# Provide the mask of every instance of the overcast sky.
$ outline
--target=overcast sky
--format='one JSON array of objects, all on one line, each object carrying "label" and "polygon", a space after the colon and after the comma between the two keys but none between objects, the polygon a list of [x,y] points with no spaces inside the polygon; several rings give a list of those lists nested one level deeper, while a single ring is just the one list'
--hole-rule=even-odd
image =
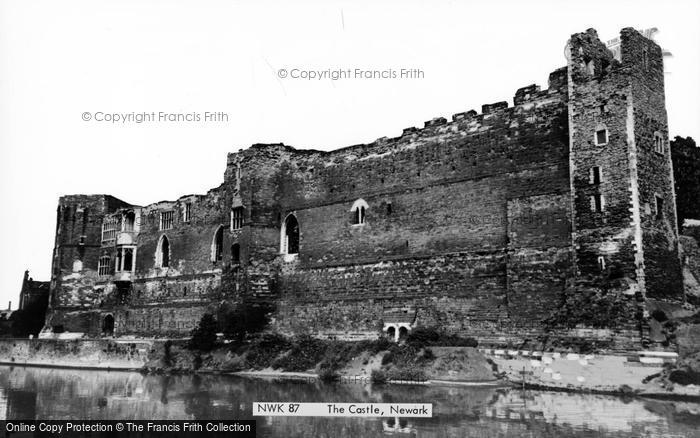
[{"label": "overcast sky", "polygon": [[[659,28],[656,40],[674,55],[665,65],[670,134],[700,138],[700,2],[694,1],[403,1],[176,1],[150,0],[128,1],[0,1],[0,195],[2,202],[0,237],[0,309],[11,299],[16,308],[23,270],[28,269],[36,280],[49,280],[57,200],[62,194],[103,193],[140,205],[205,191],[222,183],[227,153],[256,143],[281,142],[300,148],[331,149],[400,134],[404,127],[419,126],[431,118],[479,108],[483,104],[506,100],[510,102],[517,88],[537,82],[545,89],[548,73],[565,64],[564,47],[569,35],[594,27],[604,41],[618,36],[621,27]],[[374,79],[308,80],[279,77],[279,71],[357,69],[367,70],[421,69],[424,76],[414,79]],[[199,114],[200,122],[109,123],[100,113],[152,113]],[[228,122],[203,121],[206,111],[227,113]]]}]

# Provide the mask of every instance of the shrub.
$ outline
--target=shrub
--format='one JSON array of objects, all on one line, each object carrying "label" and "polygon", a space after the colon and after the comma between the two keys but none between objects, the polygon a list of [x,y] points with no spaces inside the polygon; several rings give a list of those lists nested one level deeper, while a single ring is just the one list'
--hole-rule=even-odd
[{"label": "shrub", "polygon": [[669,380],[675,383],[682,385],[690,385],[688,384],[700,385],[700,372],[688,369],[689,370],[679,369],[671,372],[669,376]]},{"label": "shrub", "polygon": [[396,344],[385,337],[380,337],[379,339],[369,342],[365,349],[373,354],[376,354],[382,351],[390,350],[389,349]]},{"label": "shrub", "polygon": [[219,310],[219,320],[225,321],[222,328],[225,337],[232,340],[237,343],[241,343],[246,337],[252,334],[261,332],[269,323],[269,316],[274,310],[272,306],[268,304],[253,304],[244,302],[238,304],[232,308],[224,306]]},{"label": "shrub", "polygon": [[372,370],[371,375],[371,381],[376,384],[385,384],[388,380],[387,373],[382,370],[374,369],[376,370]]},{"label": "shrub", "polygon": [[288,354],[275,360],[271,365],[275,368],[280,368],[285,371],[304,371],[314,367],[318,363],[322,360],[325,352],[324,342],[307,335],[303,335],[294,339],[292,343],[292,347]]},{"label": "shrub", "polygon": [[257,369],[264,368],[270,366],[274,359],[285,350],[291,348],[291,344],[289,340],[283,336],[276,334],[264,334],[252,342],[247,351],[246,360],[248,368]]},{"label": "shrub", "polygon": [[422,352],[421,357],[425,360],[432,360],[436,357],[433,351],[429,348],[425,348]]},{"label": "shrub", "polygon": [[391,352],[387,352],[382,358],[381,364],[384,366],[392,362],[394,357],[393,353]]},{"label": "shrub", "polygon": [[423,382],[427,380],[427,376],[423,370],[419,368],[410,366],[412,367],[400,368],[394,368],[389,371],[389,376],[388,376],[390,380],[401,380],[415,382]]},{"label": "shrub", "polygon": [[330,383],[335,382],[339,379],[339,373],[334,368],[328,367],[321,367],[318,373],[318,376],[320,380],[326,383]]},{"label": "shrub", "polygon": [[452,334],[448,334],[441,330],[433,327],[419,327],[409,332],[406,342],[407,344],[419,349],[429,346],[452,346],[477,347],[478,343],[475,339],[470,337],[464,338]]},{"label": "shrub", "polygon": [[194,370],[196,370],[200,369],[203,363],[203,359],[201,355],[198,353],[194,356],[193,365]]},{"label": "shrub", "polygon": [[212,314],[206,312],[202,317],[197,327],[192,332],[189,347],[192,349],[202,351],[211,351],[215,345],[217,337],[216,335],[217,331],[217,323]]}]

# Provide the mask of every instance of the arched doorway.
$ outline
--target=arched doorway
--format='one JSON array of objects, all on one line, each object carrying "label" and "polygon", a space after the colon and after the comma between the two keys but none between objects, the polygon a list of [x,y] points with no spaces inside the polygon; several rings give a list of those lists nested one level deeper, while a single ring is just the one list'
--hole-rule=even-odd
[{"label": "arched doorway", "polygon": [[102,332],[103,332],[103,336],[113,336],[114,332],[114,327],[115,325],[114,318],[111,314],[107,314],[109,315],[106,315],[103,321]]},{"label": "arched doorway", "polygon": [[408,330],[405,326],[401,326],[399,329],[399,335],[398,340],[400,341],[404,341],[406,338],[408,334]]},{"label": "arched doorway", "polygon": [[289,214],[285,219],[282,229],[282,233],[281,252],[284,254],[298,254],[299,250],[299,225],[297,219],[294,214]]},{"label": "arched doorway", "polygon": [[387,330],[387,337],[389,340],[394,341],[396,336],[396,330],[394,326],[390,326]]}]

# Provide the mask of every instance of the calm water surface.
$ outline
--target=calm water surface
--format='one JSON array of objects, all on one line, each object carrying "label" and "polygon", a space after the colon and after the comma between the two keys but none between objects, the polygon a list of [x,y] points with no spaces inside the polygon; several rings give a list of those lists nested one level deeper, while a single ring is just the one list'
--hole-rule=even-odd
[{"label": "calm water surface", "polygon": [[326,437],[330,438],[385,437],[598,437],[700,437],[700,405],[693,403],[630,399],[606,396],[488,388],[447,388],[416,386],[367,386],[356,384],[328,384],[257,380],[225,376],[145,376],[138,373],[11,367],[0,367],[0,419],[247,419],[252,418],[252,401],[341,402],[433,402],[434,417],[427,419],[399,418],[358,418],[258,417],[258,437]]}]

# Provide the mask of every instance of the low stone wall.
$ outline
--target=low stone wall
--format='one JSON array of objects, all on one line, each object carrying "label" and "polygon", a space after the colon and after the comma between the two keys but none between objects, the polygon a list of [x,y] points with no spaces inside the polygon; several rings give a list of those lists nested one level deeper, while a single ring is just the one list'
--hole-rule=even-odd
[{"label": "low stone wall", "polygon": [[48,339],[0,339],[0,363],[7,364],[60,367],[94,368],[113,369],[140,369],[146,362],[152,343],[148,341],[120,341],[108,339],[80,339],[70,340]]}]

